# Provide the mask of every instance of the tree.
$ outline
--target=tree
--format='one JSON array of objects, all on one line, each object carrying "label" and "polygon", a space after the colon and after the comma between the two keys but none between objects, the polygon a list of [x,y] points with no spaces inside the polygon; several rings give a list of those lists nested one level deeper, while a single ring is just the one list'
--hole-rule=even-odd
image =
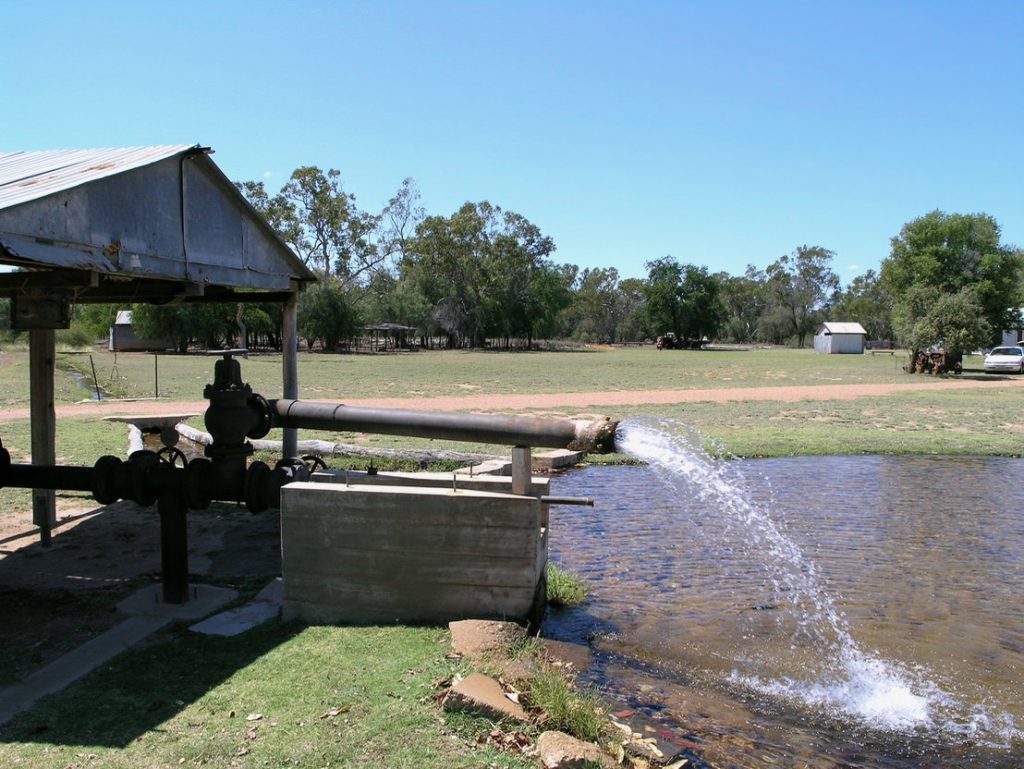
[{"label": "tree", "polygon": [[817,325],[823,318],[823,312],[840,286],[838,277],[830,266],[835,253],[819,246],[811,247],[799,246],[791,255],[784,256],[766,267],[767,284],[773,307],[777,312],[773,314],[775,319],[787,317],[792,335],[797,339],[798,347],[803,347],[808,335],[813,334]]},{"label": "tree", "polygon": [[132,306],[132,324],[138,336],[144,338],[165,339],[171,341],[179,352],[185,353],[192,344],[200,344],[209,349],[219,349],[225,347],[233,347],[238,330],[236,319],[236,304],[208,303],[188,303],[175,305],[136,304]]},{"label": "tree", "polygon": [[329,280],[313,286],[301,295],[297,309],[297,325],[299,335],[306,339],[308,347],[312,349],[316,343],[320,342],[323,350],[328,351],[336,350],[341,342],[357,335],[361,327],[361,317],[346,293],[335,281]]},{"label": "tree", "polygon": [[959,361],[964,351],[983,345],[991,334],[991,328],[982,313],[982,305],[974,287],[968,286],[955,293],[942,293],[930,296],[928,289],[918,286],[910,291],[916,295],[914,303],[924,310],[911,319],[906,318],[903,336],[910,348],[916,352],[936,343],[941,343],[950,360]]},{"label": "tree", "polygon": [[537,320],[545,316],[553,317],[568,300],[568,292],[557,290],[558,281],[547,258],[554,249],[554,243],[524,217],[484,201],[479,203],[467,203],[449,217],[428,216],[417,226],[409,257],[403,264],[403,274],[413,276],[423,295],[434,308],[433,319],[448,335],[451,346],[467,342],[473,346],[482,346],[489,335],[501,336],[508,342],[511,336],[520,334],[532,340]]},{"label": "tree", "polygon": [[617,325],[617,338],[623,342],[636,342],[653,336],[647,324],[645,288],[645,282],[638,278],[623,279],[619,284],[619,289],[622,305],[622,318]]},{"label": "tree", "polygon": [[838,294],[833,314],[835,320],[854,322],[860,323],[867,332],[869,339],[888,340],[893,338],[892,305],[892,298],[875,271],[869,270],[862,275],[855,277],[848,288]]},{"label": "tree", "polygon": [[722,272],[717,275],[721,288],[721,297],[727,312],[727,318],[724,328],[727,337],[734,342],[748,343],[757,340],[760,321],[768,307],[765,274],[752,265],[748,265],[743,276],[732,276]]},{"label": "tree", "polygon": [[620,284],[618,271],[613,267],[608,269],[600,268],[588,268],[579,273],[575,282],[572,302],[568,311],[572,326],[571,334],[574,338],[587,342],[601,342],[614,343],[618,340],[619,328],[624,318],[626,303]]},{"label": "tree", "polygon": [[653,327],[672,332],[680,342],[698,345],[702,340],[715,338],[726,317],[726,311],[719,295],[720,286],[717,278],[708,273],[707,268],[690,265],[680,265],[672,256],[668,256],[647,263],[648,277],[646,292],[646,306],[648,318]]},{"label": "tree", "polygon": [[[931,344],[944,343],[950,352],[954,339],[972,340],[977,330],[967,309],[972,306],[987,328],[986,336],[973,344],[996,343],[1000,330],[1019,326],[1022,299],[1021,276],[1024,260],[1020,251],[1000,243],[1000,228],[995,219],[987,214],[949,214],[935,210],[904,225],[898,235],[892,238],[890,256],[882,262],[880,282],[893,297],[895,329],[900,340],[916,352]],[[965,324],[959,332],[951,324],[957,317]],[[925,331],[940,335],[928,340],[923,335]],[[939,323],[936,313],[950,322]],[[955,302],[944,298],[959,294]]]},{"label": "tree", "polygon": [[262,182],[250,181],[235,183],[239,190],[286,243],[294,249],[307,266],[318,271],[325,279],[334,274],[348,284],[355,284],[363,274],[377,266],[384,257],[379,254],[374,238],[379,218],[357,208],[355,195],[343,191],[339,170],[331,169],[325,173],[316,166],[305,166],[296,169],[278,194],[270,196]]}]

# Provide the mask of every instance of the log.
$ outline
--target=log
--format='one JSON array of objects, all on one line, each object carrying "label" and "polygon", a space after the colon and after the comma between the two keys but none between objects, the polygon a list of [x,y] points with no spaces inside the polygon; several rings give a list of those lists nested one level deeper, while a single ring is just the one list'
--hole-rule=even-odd
[{"label": "log", "polygon": [[[475,464],[497,458],[495,455],[444,450],[423,450],[376,448],[319,440],[304,440],[298,442],[298,453],[303,454],[363,456],[369,457],[403,459],[425,462],[442,461],[453,461],[461,463]],[[182,437],[205,446],[211,445],[213,440],[210,434],[183,423],[176,425],[176,430]],[[281,453],[283,445],[282,441],[266,440],[250,440],[255,450]]]}]

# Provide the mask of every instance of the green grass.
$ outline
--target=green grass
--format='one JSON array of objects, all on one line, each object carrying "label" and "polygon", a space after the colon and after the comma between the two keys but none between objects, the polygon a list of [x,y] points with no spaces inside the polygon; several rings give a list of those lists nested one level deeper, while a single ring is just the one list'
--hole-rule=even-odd
[{"label": "green grass", "polygon": [[[300,398],[330,400],[378,397],[431,397],[483,393],[514,394],[649,389],[693,389],[907,381],[900,367],[906,356],[866,356],[818,355],[809,350],[693,351],[660,351],[644,347],[552,352],[505,353],[474,351],[439,351],[377,355],[340,355],[299,353]],[[153,397],[155,388],[154,355],[143,353],[112,353],[97,349],[92,355],[102,387],[123,397]],[[177,400],[200,400],[204,385],[212,380],[214,357],[202,355],[159,355],[159,396]],[[281,388],[281,355],[255,354],[241,361],[243,378],[266,397],[278,396]],[[58,355],[58,365],[76,368],[91,377],[88,355]],[[10,402],[27,402],[27,390],[7,391]],[[66,386],[76,400],[89,396],[83,389]],[[26,353],[6,352],[3,357],[13,362]],[[0,386],[8,374],[0,366]]]},{"label": "green grass", "polygon": [[747,457],[853,454],[920,454],[1024,456],[1024,427],[1019,417],[1020,389],[1013,388],[999,389],[910,392],[844,401],[694,403],[636,407],[630,410],[636,415],[667,416],[687,422],[724,445],[731,454]]},{"label": "green grass", "polygon": [[600,742],[607,725],[607,718],[596,695],[588,690],[578,688],[572,677],[559,670],[549,667],[542,667],[531,683],[528,695],[529,704],[542,710],[548,717],[544,725],[546,730],[554,729],[566,732],[582,740]]},{"label": "green grass", "polygon": [[571,606],[582,602],[586,598],[588,590],[586,586],[578,576],[562,569],[556,564],[549,562],[546,571],[547,599],[548,603],[554,606]]},{"label": "green grass", "polygon": [[438,691],[435,682],[453,674],[455,663],[444,658],[448,634],[435,628],[375,627],[296,627],[273,622],[238,637],[224,638],[196,635],[184,629],[166,632],[160,642],[141,650],[129,651],[63,693],[50,697],[0,730],[0,765],[41,769],[53,767],[308,767],[527,767],[533,763],[479,744],[456,721],[450,727],[431,696]]}]

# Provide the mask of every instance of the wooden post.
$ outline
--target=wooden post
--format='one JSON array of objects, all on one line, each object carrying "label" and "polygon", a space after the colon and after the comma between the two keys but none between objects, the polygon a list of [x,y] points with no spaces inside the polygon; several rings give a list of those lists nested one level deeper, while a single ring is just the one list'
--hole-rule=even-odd
[{"label": "wooden post", "polygon": [[518,495],[528,495],[532,487],[532,460],[530,447],[517,446],[512,448],[512,493]]},{"label": "wooden post", "polygon": [[[282,358],[283,372],[283,399],[298,399],[297,354],[298,339],[297,334],[297,295],[293,294],[284,306],[282,320],[282,342],[283,354]],[[297,438],[297,430],[293,428],[284,428],[283,433],[282,455],[286,459],[293,458],[298,455]]]},{"label": "wooden post", "polygon": [[[55,366],[55,331],[51,329],[30,330],[30,396],[31,460],[34,465],[55,465],[55,444],[54,372]],[[43,546],[50,546],[51,531],[56,522],[55,490],[32,489],[33,523],[40,527],[40,541]]]}]

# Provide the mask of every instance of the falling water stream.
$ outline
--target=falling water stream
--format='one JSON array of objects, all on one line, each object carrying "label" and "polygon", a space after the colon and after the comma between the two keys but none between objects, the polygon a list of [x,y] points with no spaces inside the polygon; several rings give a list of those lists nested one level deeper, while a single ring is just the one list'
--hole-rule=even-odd
[{"label": "falling water stream", "polygon": [[[689,693],[663,694],[663,701],[707,711],[706,698],[732,698],[750,727],[747,741],[758,741],[758,729],[769,733],[765,746],[734,762],[735,766],[926,767],[956,759],[986,766],[1016,766],[1023,750],[1024,630],[1018,602],[1024,585],[1024,525],[999,510],[992,511],[996,544],[985,543],[969,522],[978,519],[964,504],[987,508],[993,502],[980,491],[946,495],[964,482],[956,475],[936,484],[935,465],[926,465],[921,493],[939,508],[931,520],[939,534],[921,532],[929,520],[915,514],[912,525],[897,508],[905,490],[897,485],[886,491],[888,472],[860,474],[855,485],[844,485],[831,458],[808,458],[792,488],[785,474],[758,475],[758,462],[737,460],[705,449],[706,439],[680,422],[641,418],[620,425],[618,442],[623,450],[647,463],[644,468],[592,468],[629,476],[628,489],[618,480],[599,495],[615,499],[606,517],[573,519],[571,543],[553,554],[596,585],[590,632],[597,648],[689,688]],[[991,574],[979,574],[971,546],[987,551]],[[569,636],[572,617],[553,620]],[[694,692],[704,692],[705,705],[694,705]],[[563,541],[556,519],[553,543]],[[807,474],[817,459],[821,474]],[[870,742],[868,752],[849,747]],[[596,547],[578,544],[594,536]],[[1010,484],[1024,486],[1018,474]]]}]

